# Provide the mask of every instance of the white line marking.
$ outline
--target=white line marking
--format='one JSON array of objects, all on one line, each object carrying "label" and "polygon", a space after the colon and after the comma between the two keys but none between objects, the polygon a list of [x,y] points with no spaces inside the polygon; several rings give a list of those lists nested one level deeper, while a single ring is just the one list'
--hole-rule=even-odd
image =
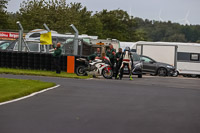
[{"label": "white line marking", "polygon": [[60,86],[61,85],[56,85],[56,86],[45,89],[38,92],[36,92],[26,96],[12,100],[0,103],[0,106],[3,105],[15,102],[25,99],[29,98],[42,93],[56,88]]}]

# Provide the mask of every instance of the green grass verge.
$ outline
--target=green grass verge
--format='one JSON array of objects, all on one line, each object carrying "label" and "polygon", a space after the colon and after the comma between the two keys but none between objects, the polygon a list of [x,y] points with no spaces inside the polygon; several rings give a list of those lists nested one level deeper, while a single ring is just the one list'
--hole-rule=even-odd
[{"label": "green grass verge", "polygon": [[30,75],[45,76],[56,77],[71,78],[84,79],[91,78],[91,76],[77,76],[76,74],[72,74],[64,72],[61,72],[61,74],[56,74],[56,72],[49,71],[39,70],[35,70],[21,69],[5,68],[0,68],[0,74],[8,74],[23,75]]},{"label": "green grass verge", "polygon": [[0,102],[2,102],[14,99],[28,95],[34,92],[36,92],[50,87],[55,86],[55,83],[44,82],[35,80],[30,80],[14,79],[0,78]]}]

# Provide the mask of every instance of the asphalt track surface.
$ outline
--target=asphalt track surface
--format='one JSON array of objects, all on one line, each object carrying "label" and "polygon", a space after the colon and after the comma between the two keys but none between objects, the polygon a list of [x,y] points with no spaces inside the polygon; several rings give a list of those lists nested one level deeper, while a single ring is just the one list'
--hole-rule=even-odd
[{"label": "asphalt track surface", "polygon": [[0,106],[0,133],[200,133],[200,79],[184,78],[167,78],[154,77],[134,78],[132,82],[126,78],[122,80],[86,79],[88,80],[46,77],[32,76],[4,75],[0,75],[0,77],[24,79],[34,79],[53,82],[61,86],[55,89],[54,89],[24,100]]}]

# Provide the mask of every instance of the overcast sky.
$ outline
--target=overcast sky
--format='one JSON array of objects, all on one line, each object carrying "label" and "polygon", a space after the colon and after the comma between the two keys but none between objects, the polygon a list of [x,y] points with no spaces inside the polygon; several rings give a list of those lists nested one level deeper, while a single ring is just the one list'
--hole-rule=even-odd
[{"label": "overcast sky", "polygon": [[[188,23],[193,24],[199,24],[200,26],[200,0],[66,0],[67,2],[68,3],[73,2],[77,2],[82,3],[82,5],[87,7],[89,11],[93,11],[93,12],[97,11],[101,11],[104,9],[112,10],[117,9],[121,9],[126,11],[130,14],[135,17],[139,17],[145,19],[167,21],[169,20],[173,22],[178,22],[182,24]],[[20,4],[20,3],[25,0],[10,0],[8,4],[8,9],[6,9],[10,12],[15,12],[19,10]]]}]

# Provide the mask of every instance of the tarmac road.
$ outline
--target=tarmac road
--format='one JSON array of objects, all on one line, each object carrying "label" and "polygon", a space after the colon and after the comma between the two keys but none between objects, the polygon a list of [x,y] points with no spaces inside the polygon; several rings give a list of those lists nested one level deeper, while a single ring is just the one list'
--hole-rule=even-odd
[{"label": "tarmac road", "polygon": [[163,77],[149,77],[147,76],[141,79],[135,77],[133,81],[129,81],[126,77],[122,80],[86,79],[88,80],[74,79],[69,79],[48,77],[30,76],[6,75],[0,75],[0,77],[28,79],[34,79],[54,82],[61,85],[61,86],[53,90],[48,91],[30,98],[20,101],[0,106],[0,133],[200,133],[200,83],[200,79]]}]

